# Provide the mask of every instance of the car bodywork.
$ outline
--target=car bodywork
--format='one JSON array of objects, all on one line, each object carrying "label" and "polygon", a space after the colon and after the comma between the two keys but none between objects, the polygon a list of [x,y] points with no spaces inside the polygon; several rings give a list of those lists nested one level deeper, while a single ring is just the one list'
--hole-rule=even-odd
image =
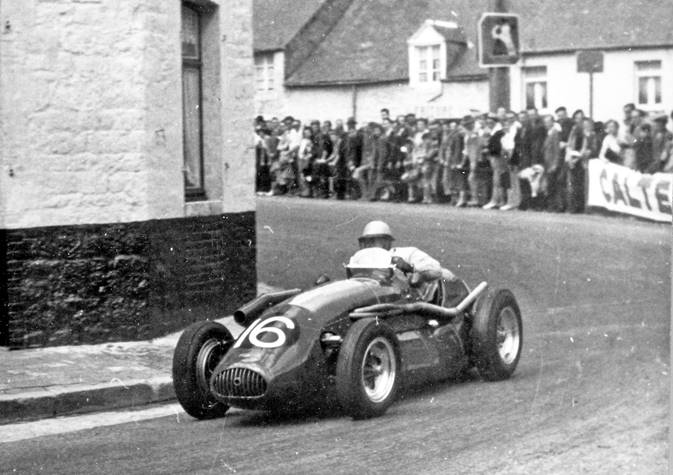
[{"label": "car bodywork", "polygon": [[[418,297],[401,274],[392,270],[386,271],[352,273],[349,279],[327,283],[297,294],[272,305],[267,300],[259,305],[268,307],[250,322],[214,370],[210,378],[210,392],[217,400],[229,406],[251,409],[282,410],[322,404],[328,402],[334,386],[335,369],[341,341],[358,315],[356,310],[378,305],[403,306],[418,302]],[[441,318],[415,311],[387,314],[385,321],[394,331],[399,342],[402,365],[402,380],[404,384],[414,384],[422,381],[446,379],[455,376],[469,365],[469,329],[470,307],[450,318]],[[464,281],[441,279],[435,285],[431,304],[450,310],[470,293]]]}]

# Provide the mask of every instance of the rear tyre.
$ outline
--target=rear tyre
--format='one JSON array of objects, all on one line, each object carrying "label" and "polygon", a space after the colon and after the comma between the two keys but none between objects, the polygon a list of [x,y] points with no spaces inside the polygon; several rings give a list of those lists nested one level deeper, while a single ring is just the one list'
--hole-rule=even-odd
[{"label": "rear tyre", "polygon": [[209,419],[222,416],[227,412],[228,406],[216,400],[211,393],[209,387],[209,381],[214,369],[234,343],[234,339],[228,330],[221,324],[209,321],[195,323],[185,329],[178,341],[173,358],[173,383],[177,399],[186,412],[197,419]]},{"label": "rear tyre", "polygon": [[401,362],[399,344],[394,331],[386,324],[374,319],[363,319],[355,322],[348,331],[339,351],[336,372],[336,389],[338,401],[345,412],[355,419],[361,419],[382,416],[395,399],[400,385],[401,371]]},{"label": "rear tyre", "polygon": [[512,375],[516,368],[520,357],[523,339],[523,330],[520,309],[513,294],[507,289],[492,289],[485,294],[476,302],[473,323],[471,331],[472,359],[482,378],[488,381],[495,381],[507,379]]}]

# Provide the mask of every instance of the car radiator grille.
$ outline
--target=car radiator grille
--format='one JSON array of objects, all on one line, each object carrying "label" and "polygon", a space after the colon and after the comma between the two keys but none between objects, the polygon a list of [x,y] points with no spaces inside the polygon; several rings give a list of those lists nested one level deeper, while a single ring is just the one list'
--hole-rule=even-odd
[{"label": "car radiator grille", "polygon": [[266,381],[262,375],[252,370],[245,368],[230,368],[216,375],[213,384],[213,388],[219,396],[228,397],[258,397],[263,396],[266,391],[267,387]]}]

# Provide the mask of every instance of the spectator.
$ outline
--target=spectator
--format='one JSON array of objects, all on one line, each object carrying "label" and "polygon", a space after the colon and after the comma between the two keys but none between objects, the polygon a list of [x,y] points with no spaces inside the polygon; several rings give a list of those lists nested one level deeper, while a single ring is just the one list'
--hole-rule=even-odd
[{"label": "spectator", "polygon": [[[534,164],[533,157],[533,144],[534,130],[533,118],[529,116],[528,111],[524,111],[519,116],[521,124],[519,139],[519,143],[514,145],[518,147],[518,153],[519,163],[518,168],[522,171],[529,168]],[[521,179],[517,177],[519,185],[519,196],[518,205],[519,209],[524,210],[528,209],[530,205],[531,192],[529,180]]]},{"label": "spectator", "polygon": [[362,136],[362,159],[360,164],[355,170],[352,177],[357,181],[362,199],[369,199],[372,195],[372,188],[375,182],[375,156],[376,152],[375,148],[375,144],[377,137],[374,136],[374,124],[370,123],[361,130]]},{"label": "spectator", "polygon": [[439,138],[435,133],[429,132],[425,132],[422,137],[423,141],[423,147],[425,154],[422,159],[421,168],[422,188],[423,196],[422,203],[427,204],[431,204],[435,202],[436,198],[437,173],[439,161]]},{"label": "spectator", "polygon": [[656,164],[653,172],[663,171],[670,159],[671,145],[670,145],[673,141],[673,134],[667,130],[668,117],[665,114],[654,118],[654,130],[652,142],[653,154],[653,158]]},{"label": "spectator", "polygon": [[395,180],[392,187],[394,191],[394,197],[396,201],[404,201],[405,187],[401,180],[405,170],[405,164],[408,158],[408,150],[410,147],[410,133],[405,121],[404,116],[398,116],[391,138],[389,139],[391,143],[391,159]]},{"label": "spectator", "polygon": [[568,147],[565,158],[567,169],[567,210],[573,213],[579,213],[584,210],[585,194],[585,172],[586,162],[589,158],[597,156],[598,153],[593,121],[589,118],[585,118],[582,111],[577,111],[573,116],[576,123],[570,135]]},{"label": "spectator", "polygon": [[326,120],[322,122],[321,128],[320,130],[323,135],[328,136],[329,136],[332,130],[332,125],[331,121],[327,120]]},{"label": "spectator", "polygon": [[477,170],[478,163],[482,152],[482,144],[481,139],[475,128],[475,119],[471,116],[466,116],[463,121],[463,137],[464,147],[463,151],[464,161],[464,166],[468,171],[469,201],[465,204],[468,206],[479,206],[478,195]]},{"label": "spectator", "polygon": [[605,160],[618,164],[622,164],[622,149],[618,138],[619,128],[619,123],[613,119],[606,122],[606,130],[607,134],[603,140],[599,154],[599,158]]},{"label": "spectator", "polygon": [[390,112],[388,108],[383,108],[380,110],[381,122],[382,124],[384,120],[390,119]]},{"label": "spectator", "polygon": [[451,187],[450,147],[454,136],[457,132],[457,124],[452,121],[445,120],[442,124],[442,129],[439,153],[439,170],[442,192],[445,199],[448,198],[450,202],[452,196]]},{"label": "spectator", "polygon": [[387,108],[381,108],[381,125],[371,123],[358,131],[354,117],[346,121],[313,121],[304,129],[300,121],[288,115],[280,122],[275,116],[266,121],[262,115],[255,118],[256,187],[259,194],[299,193],[303,196],[328,198],[333,191],[336,199],[357,198],[435,202],[441,197],[460,207],[480,205],[490,197],[484,208],[514,209],[539,208],[545,196],[545,208],[554,211],[580,212],[583,208],[587,159],[597,156],[601,159],[624,164],[645,173],[673,172],[673,134],[668,129],[668,116],[660,116],[652,119],[632,104],[625,104],[623,122],[593,122],[578,110],[570,120],[565,107],[555,109],[556,122],[552,116],[539,117],[536,109],[532,108],[517,115],[500,108],[493,114],[464,117],[461,124],[444,120],[416,119],[414,114],[399,115],[394,123]]},{"label": "spectator", "polygon": [[372,123],[371,125],[373,148],[372,169],[370,173],[370,183],[367,198],[371,201],[375,201],[379,199],[381,191],[387,187],[388,183],[384,174],[386,168],[388,164],[390,155],[389,151],[387,138],[384,132],[384,128],[380,124]]},{"label": "spectator", "polygon": [[301,197],[313,197],[312,171],[312,167],[315,155],[313,148],[314,140],[312,129],[308,127],[305,127],[302,132],[302,137],[298,151],[297,166],[299,171],[298,176],[299,193]]},{"label": "spectator", "polygon": [[564,212],[564,198],[563,193],[564,189],[563,163],[564,159],[560,142],[562,132],[557,129],[552,115],[546,115],[543,120],[544,125],[547,131],[547,135],[543,144],[544,172],[545,208],[551,211],[560,212]]},{"label": "spectator", "polygon": [[411,152],[408,154],[404,177],[403,181],[407,184],[407,202],[415,202],[419,200],[418,192],[418,188],[421,183],[422,174],[421,169],[427,152],[425,144],[422,136],[428,131],[426,119],[420,118],[409,122],[415,125],[414,132],[412,136]]},{"label": "spectator", "polygon": [[[492,186],[492,193],[490,201],[482,207],[485,209],[499,208],[505,204],[505,197],[504,176],[507,172],[506,163],[503,152],[502,141],[505,131],[501,123],[496,121],[495,117],[488,119],[487,124],[490,131],[486,145],[486,154],[489,160],[492,172],[491,180]],[[504,118],[506,119],[506,112]]]},{"label": "spectator", "polygon": [[313,160],[311,167],[311,172],[312,196],[316,196],[320,198],[329,198],[329,184],[330,170],[326,160],[333,153],[333,145],[329,135],[323,131],[331,129],[331,122],[325,121],[322,126],[319,121],[312,121],[311,124],[313,147],[312,146]]},{"label": "spectator", "polygon": [[623,111],[624,115],[622,123],[619,129],[620,134],[618,138],[623,151],[623,165],[631,169],[636,169],[635,153],[633,146],[635,139],[633,134],[635,129],[633,116],[636,110],[634,103],[628,103],[623,106]]},{"label": "spectator", "polygon": [[399,170],[398,166],[399,156],[399,149],[395,134],[395,126],[389,117],[382,121],[383,134],[381,138],[383,154],[383,159],[381,176],[383,189],[380,199],[384,201],[390,200],[396,196],[396,191],[395,184],[399,179]]},{"label": "spectator", "polygon": [[452,199],[452,204],[457,207],[463,207],[467,205],[467,195],[469,188],[467,179],[468,177],[468,167],[466,159],[463,153],[465,132],[464,125],[467,121],[474,120],[469,116],[465,116],[462,120],[460,126],[457,126],[455,131],[449,137],[449,143],[447,147],[448,158],[447,159],[450,172],[450,187]]},{"label": "spectator", "polygon": [[566,107],[560,106],[555,110],[557,123],[560,129],[559,140],[560,138],[560,148],[562,153],[565,154],[565,151],[570,133],[573,126],[573,121],[568,115]]},{"label": "spectator", "polygon": [[344,124],[342,119],[336,119],[334,128],[338,136],[342,136],[344,132]]},{"label": "spectator", "polygon": [[506,182],[507,194],[506,204],[499,209],[505,211],[518,208],[520,201],[520,182],[518,178],[518,173],[520,168],[523,145],[523,126],[527,121],[527,115],[525,111],[520,112],[518,116],[511,111],[507,112],[507,122],[505,128],[505,133],[501,141],[502,149],[507,165],[509,178]]},{"label": "spectator", "polygon": [[658,161],[654,160],[653,151],[652,129],[650,123],[641,123],[635,131],[635,141],[633,146],[635,155],[636,165],[636,170],[642,173],[653,173],[658,165]]}]

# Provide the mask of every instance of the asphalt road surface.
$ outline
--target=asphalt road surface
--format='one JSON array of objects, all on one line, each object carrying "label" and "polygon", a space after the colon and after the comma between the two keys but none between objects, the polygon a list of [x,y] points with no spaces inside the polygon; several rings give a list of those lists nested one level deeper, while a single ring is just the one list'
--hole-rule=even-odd
[{"label": "asphalt road surface", "polygon": [[[507,213],[404,204],[362,203],[275,198],[258,200],[258,274],[261,281],[283,287],[310,285],[321,271],[338,278],[343,275],[342,264],[356,248],[356,237],[369,219],[384,219],[391,224],[399,245],[413,245],[424,249],[473,285],[482,280],[513,289],[523,311],[524,347],[518,370],[510,381],[490,383],[480,381],[450,382],[408,392],[381,418],[357,422],[337,414],[280,420],[263,413],[235,411],[216,421],[196,421],[170,407],[140,418],[96,423],[96,415],[81,430],[0,444],[0,470],[9,472],[82,473],[156,473],[666,473],[668,464],[667,447],[668,432],[671,227],[624,218],[520,212]],[[77,429],[77,421],[62,420],[63,428]]]}]

